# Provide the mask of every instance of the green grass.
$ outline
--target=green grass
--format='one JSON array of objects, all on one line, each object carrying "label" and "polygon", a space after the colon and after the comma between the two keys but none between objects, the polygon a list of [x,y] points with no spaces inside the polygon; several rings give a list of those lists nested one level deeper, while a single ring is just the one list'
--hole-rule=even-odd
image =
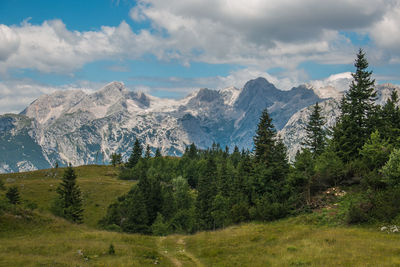
[{"label": "green grass", "polygon": [[[85,225],[76,225],[51,215],[48,211],[51,201],[56,195],[55,190],[63,173],[60,168],[55,176],[53,170],[44,170],[26,173],[0,175],[0,179],[13,178],[16,182],[5,182],[6,186],[19,185],[22,199],[27,199],[38,204],[39,209],[33,212],[21,212],[17,215],[6,213],[0,216],[0,266],[152,266],[156,264],[160,266],[400,266],[400,234],[380,232],[377,226],[357,226],[349,227],[342,224],[337,225],[330,223],[323,225],[317,217],[322,215],[311,214],[268,223],[249,223],[211,232],[203,232],[192,235],[172,235],[165,237],[158,237],[110,232],[97,229],[97,222],[105,213],[105,209],[116,197],[129,190],[134,182],[117,180],[114,168],[107,166],[85,166],[76,168],[78,178],[85,200]],[[110,243],[114,244],[116,255],[107,255]],[[340,216],[340,206],[334,216]],[[4,191],[0,191],[0,195],[4,196]]]},{"label": "green grass", "polygon": [[[34,220],[27,220],[23,218],[16,218],[10,215],[4,215],[0,217],[0,224],[2,228],[0,231],[0,266],[144,266],[153,265],[156,261],[162,263],[162,266],[172,266],[172,264],[162,255],[157,251],[156,241],[157,237],[116,233],[97,230],[83,225],[75,225],[58,218],[37,215]],[[111,243],[115,246],[115,255],[109,255],[108,250]]]},{"label": "green grass", "polygon": [[[117,170],[110,166],[90,165],[88,166],[82,166],[74,168],[77,175],[77,182],[81,189],[84,202],[84,223],[89,226],[96,227],[97,223],[106,213],[107,207],[119,196],[129,191],[134,182],[117,179]],[[42,170],[30,172],[7,174],[0,174],[0,179],[2,179],[7,187],[17,185],[20,193],[21,198],[37,204],[39,209],[44,212],[49,211],[53,200],[57,197],[56,189],[60,182],[64,172],[63,168]],[[14,182],[7,182],[8,177],[16,181]]]},{"label": "green grass", "polygon": [[207,266],[330,266],[400,266],[400,235],[382,233],[375,229],[367,229],[359,227],[328,227],[303,224],[297,219],[287,219],[280,221],[263,224],[252,223],[234,227],[225,230],[201,233],[185,238],[187,249]]}]

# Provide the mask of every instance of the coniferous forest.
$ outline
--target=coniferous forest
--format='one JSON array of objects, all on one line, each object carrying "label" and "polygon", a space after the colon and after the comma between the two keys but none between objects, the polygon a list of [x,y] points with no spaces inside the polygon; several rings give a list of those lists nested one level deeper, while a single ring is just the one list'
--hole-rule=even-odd
[{"label": "coniferous forest", "polygon": [[119,197],[108,209],[107,215],[98,223],[106,229],[127,232],[160,235],[175,233],[191,233],[202,230],[212,230],[243,222],[254,221],[269,221],[308,212],[317,207],[315,196],[330,188],[347,188],[352,191],[352,198],[348,206],[345,219],[348,224],[380,221],[390,222],[400,215],[400,111],[398,105],[398,96],[395,91],[383,106],[376,105],[374,101],[376,96],[375,85],[364,51],[360,48],[355,61],[355,69],[350,87],[341,100],[341,115],[332,129],[326,129],[321,107],[316,102],[305,128],[307,133],[302,152],[298,152],[293,163],[289,163],[286,154],[286,148],[278,137],[272,120],[266,109],[262,112],[254,137],[254,149],[250,151],[235,147],[233,152],[214,143],[211,148],[204,150],[197,148],[195,144],[188,146],[182,157],[163,157],[158,149],[153,156],[148,146],[143,153],[143,144],[136,140],[130,157],[127,163],[122,163],[120,155],[113,155],[113,164],[120,167],[119,179],[138,180],[128,193]]}]

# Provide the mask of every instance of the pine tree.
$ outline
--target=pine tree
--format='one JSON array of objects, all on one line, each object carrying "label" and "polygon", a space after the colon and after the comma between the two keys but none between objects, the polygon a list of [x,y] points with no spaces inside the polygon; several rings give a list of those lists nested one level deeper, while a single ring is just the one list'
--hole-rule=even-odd
[{"label": "pine tree", "polygon": [[157,148],[155,152],[155,158],[160,158],[162,156],[159,148]]},{"label": "pine tree", "polygon": [[61,184],[57,187],[57,192],[59,195],[61,214],[63,217],[74,222],[79,223],[83,223],[83,213],[81,192],[76,182],[76,175],[71,165],[69,165],[65,170]]},{"label": "pine tree", "polygon": [[239,151],[239,148],[236,146],[235,145],[233,153],[231,155],[231,160],[235,168],[237,167],[241,159],[241,155]]},{"label": "pine tree", "polygon": [[5,190],[5,188],[3,180],[0,179],[0,190]]},{"label": "pine tree", "polygon": [[151,157],[151,150],[149,145],[147,145],[146,148],[145,157],[146,159],[150,159]]},{"label": "pine tree", "polygon": [[124,231],[128,232],[137,233],[149,233],[148,217],[146,205],[146,200],[141,191],[137,185],[135,185],[128,194],[125,200],[121,203],[122,209],[121,208],[122,216],[122,220],[121,227]]},{"label": "pine tree", "polygon": [[400,110],[398,104],[399,100],[398,96],[397,91],[393,90],[390,99],[388,99],[387,103],[383,106],[382,111],[381,122],[380,132],[383,138],[387,139],[391,143],[399,144],[400,140],[398,140],[400,134]]},{"label": "pine tree", "polygon": [[132,168],[138,163],[142,156],[143,150],[143,149],[138,139],[136,138],[131,156],[129,157],[127,165],[128,168]]},{"label": "pine tree", "polygon": [[353,160],[358,155],[358,151],[363,145],[366,139],[368,138],[375,127],[374,122],[376,112],[376,108],[374,101],[376,97],[376,93],[374,88],[375,80],[371,78],[373,72],[367,70],[368,64],[364,51],[360,49],[357,55],[354,66],[356,67],[356,72],[352,74],[353,80],[348,91],[341,101],[341,115],[334,130],[333,137],[337,151],[341,158],[346,162]]},{"label": "pine tree", "polygon": [[321,114],[321,108],[317,103],[313,107],[306,126],[305,125],[306,134],[306,138],[303,144],[313,153],[314,157],[322,153],[326,145],[326,132],[323,127],[325,123],[325,118]]},{"label": "pine tree", "polygon": [[272,154],[274,147],[275,143],[276,131],[274,126],[271,119],[266,108],[262,113],[260,120],[257,127],[256,134],[253,139],[254,139],[255,151],[255,157],[258,162],[262,162],[268,165],[272,159]]},{"label": "pine tree", "polygon": [[111,163],[113,167],[120,165],[122,162],[122,156],[119,152],[118,154],[116,153],[112,153],[111,156]]},{"label": "pine tree", "polygon": [[8,200],[8,202],[15,205],[20,203],[20,197],[18,189],[16,186],[13,186],[8,189],[6,193],[6,196]]},{"label": "pine tree", "polygon": [[198,192],[196,204],[198,218],[201,229],[212,229],[214,225],[213,218],[211,214],[212,208],[212,203],[214,198],[217,193],[216,183],[217,173],[217,167],[215,161],[212,157],[209,157],[206,162],[203,168],[201,175],[199,179],[197,188]]},{"label": "pine tree", "polygon": [[192,159],[193,159],[197,158],[197,154],[198,152],[197,148],[194,143],[192,143],[189,148],[188,155],[189,158]]}]

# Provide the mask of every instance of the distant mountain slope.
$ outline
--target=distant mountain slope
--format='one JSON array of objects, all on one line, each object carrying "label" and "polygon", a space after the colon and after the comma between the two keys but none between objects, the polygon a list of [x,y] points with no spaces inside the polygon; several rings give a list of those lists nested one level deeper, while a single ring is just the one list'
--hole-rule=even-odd
[{"label": "distant mountain slope", "polygon": [[36,125],[35,120],[29,118],[23,115],[8,114],[0,116],[0,173],[18,171],[26,171],[51,167],[45,157],[41,146],[37,145],[35,133]]},{"label": "distant mountain slope", "polygon": [[[78,90],[59,91],[49,95],[43,95],[33,102],[19,115],[5,115],[1,117],[4,122],[12,120],[12,126],[4,127],[0,130],[3,154],[13,146],[13,157],[0,159],[1,172],[19,171],[27,169],[44,168],[52,165],[57,161],[62,164],[69,162],[74,165],[107,162],[112,152],[122,153],[125,161],[130,154],[135,138],[150,146],[153,151],[157,148],[161,148],[163,154],[179,155],[184,151],[185,147],[193,142],[203,148],[209,147],[214,142],[232,148],[236,145],[241,148],[252,148],[252,140],[260,114],[264,108],[268,108],[278,130],[282,128],[293,114],[299,110],[321,100],[312,89],[302,86],[286,91],[280,90],[263,78],[257,78],[246,83],[242,90],[232,87],[219,90],[200,89],[179,100],[158,98],[144,93],[129,91],[122,83],[113,82],[91,94]],[[18,140],[22,138],[31,145],[22,145]],[[12,127],[21,130],[9,132]]]}]

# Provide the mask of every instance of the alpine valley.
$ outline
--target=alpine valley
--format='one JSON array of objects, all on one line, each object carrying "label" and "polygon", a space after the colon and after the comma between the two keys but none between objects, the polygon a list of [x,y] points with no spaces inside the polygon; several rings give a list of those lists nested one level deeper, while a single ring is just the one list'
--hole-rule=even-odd
[{"label": "alpine valley", "polygon": [[[131,153],[134,141],[137,137],[143,144],[148,144],[153,151],[158,147],[164,155],[181,155],[187,146],[193,142],[201,148],[209,147],[214,143],[218,143],[223,147],[252,149],[253,137],[261,111],[267,107],[281,138],[288,147],[289,159],[294,157],[305,135],[304,127],[310,112],[309,106],[321,101],[322,113],[327,119],[326,127],[332,127],[339,112],[339,103],[342,93],[334,87],[316,83],[298,86],[288,91],[279,90],[264,78],[258,78],[247,82],[242,89],[232,87],[219,90],[199,89],[181,100],[159,98],[143,93],[128,90],[122,83],[112,82],[101,89],[90,94],[80,90],[65,90],[41,96],[19,114],[7,114],[0,116],[0,172],[15,172],[49,168],[57,162],[63,165],[69,163],[76,165],[108,163],[111,153],[121,153],[124,161]],[[384,103],[393,89],[400,92],[400,87],[389,84],[377,86],[378,96],[377,103]],[[349,82],[349,77],[341,79]]]}]

